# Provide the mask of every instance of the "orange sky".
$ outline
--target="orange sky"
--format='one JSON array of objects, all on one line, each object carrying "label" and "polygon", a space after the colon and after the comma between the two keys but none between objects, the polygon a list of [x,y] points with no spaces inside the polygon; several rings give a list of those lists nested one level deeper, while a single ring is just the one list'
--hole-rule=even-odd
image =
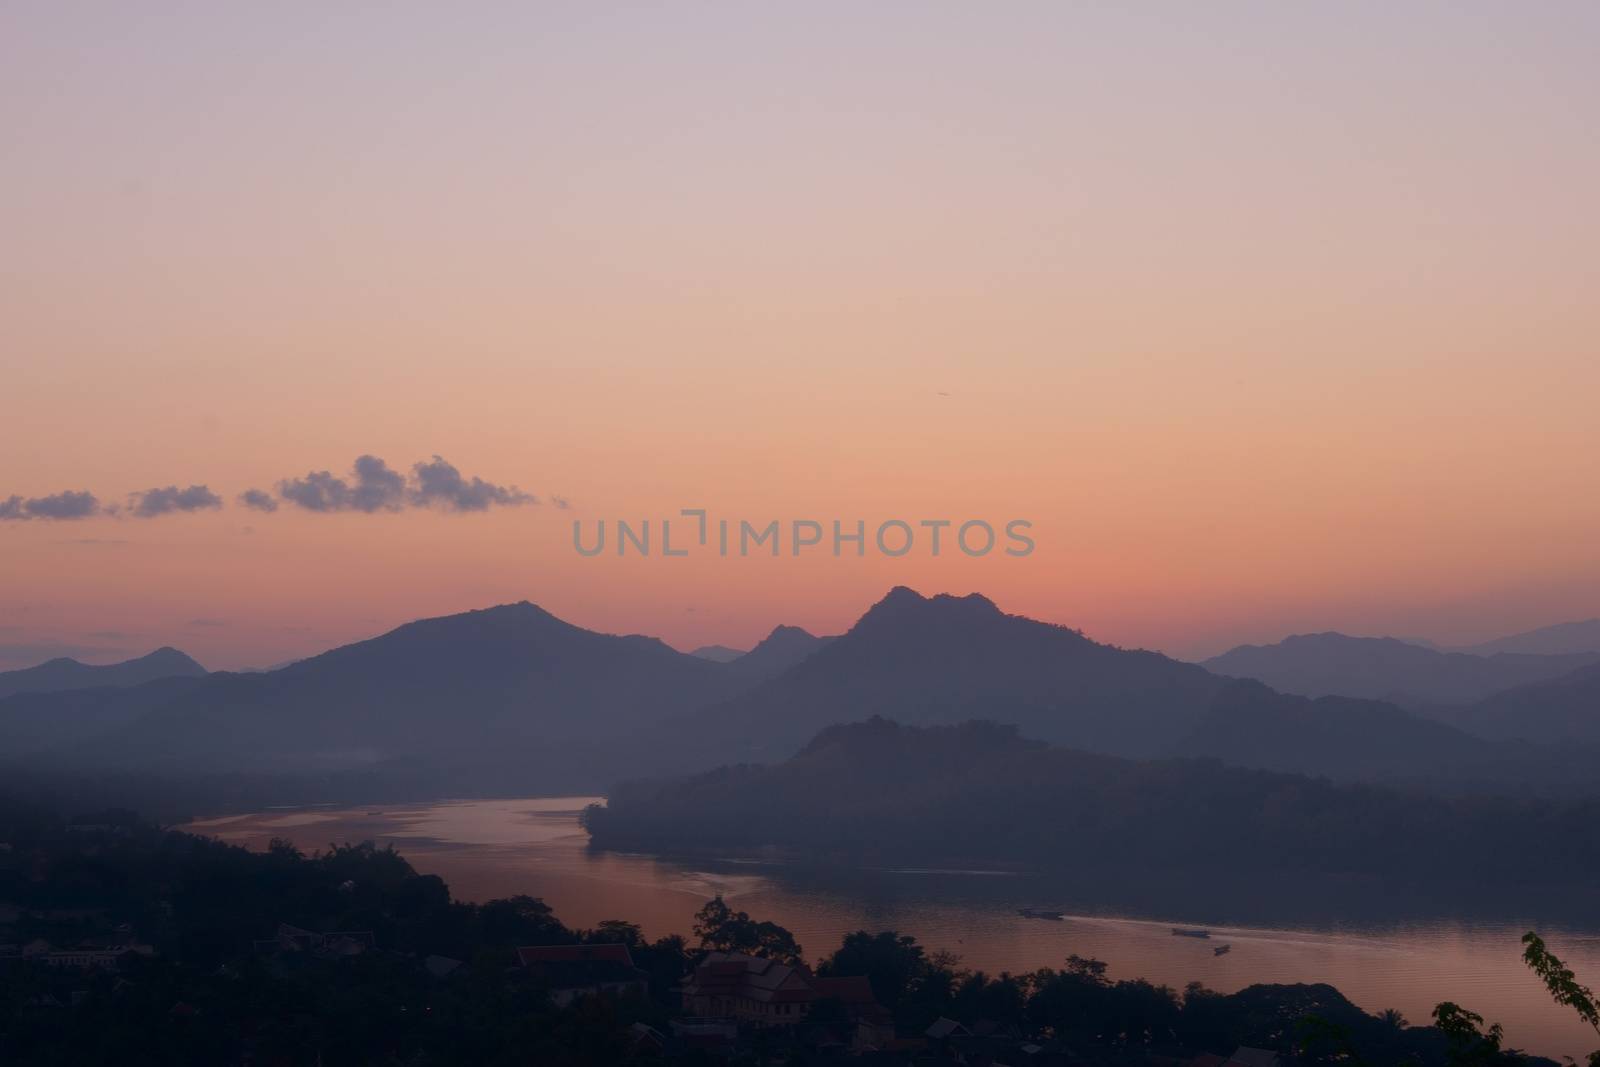
[{"label": "orange sky", "polygon": [[[1224,12],[1021,5],[996,18],[964,5],[735,7],[601,14],[588,5],[489,8],[470,20],[432,5],[100,8],[38,3],[0,12],[0,323],[0,501],[86,488],[110,503],[152,486],[207,484],[228,506],[192,515],[0,522],[0,669],[64,650],[102,661],[170,642],[219,667],[272,663],[428,615],[528,597],[580,625],[659,634],[676,645],[749,643],[779,621],[838,631],[893,584],[992,595],[1004,608],[1075,625],[1102,639],[1193,655],[1308,628],[1469,640],[1600,612],[1600,357],[1600,249],[1597,9],[1590,5],[1237,6]],[[668,516],[693,505],[736,519],[1029,518],[1039,547],[1027,558],[578,559],[570,522]],[[572,501],[471,514],[252,513],[232,503],[238,491],[349,464],[367,452],[402,470],[435,454],[486,480]]]}]

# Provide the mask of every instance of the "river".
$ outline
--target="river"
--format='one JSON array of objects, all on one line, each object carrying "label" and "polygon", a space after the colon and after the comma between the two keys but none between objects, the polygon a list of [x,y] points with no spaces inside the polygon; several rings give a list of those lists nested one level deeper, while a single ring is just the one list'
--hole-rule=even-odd
[{"label": "river", "polygon": [[[456,898],[477,901],[523,893],[543,898],[567,926],[585,927],[613,917],[638,922],[648,937],[690,932],[693,912],[717,892],[740,909],[790,928],[812,959],[831,951],[847,931],[892,929],[915,936],[930,949],[955,952],[973,969],[1020,972],[1060,964],[1071,953],[1106,960],[1113,978],[1138,977],[1179,988],[1194,980],[1226,993],[1257,982],[1327,982],[1369,1012],[1394,1007],[1415,1023],[1425,1022],[1437,1001],[1454,1000],[1504,1025],[1508,1044],[1547,1056],[1583,1059],[1600,1039],[1568,1010],[1555,1005],[1520,961],[1520,935],[1535,922],[1552,949],[1590,985],[1600,984],[1600,913],[1567,910],[1567,919],[1503,915],[1463,906],[1446,914],[1393,897],[1331,892],[1307,905],[1307,893],[1278,884],[1251,895],[1216,886],[1132,884],[1108,887],[1106,878],[1053,879],[1002,872],[900,867],[821,871],[747,857],[685,863],[650,856],[592,851],[577,821],[581,808],[599,797],[456,801],[389,808],[281,810],[197,820],[184,829],[259,849],[278,836],[306,851],[363,839],[396,846],[419,871],[444,877]],[[1020,907],[1064,911],[1064,922],[1024,918]],[[1172,936],[1172,926],[1208,928],[1209,940]]]}]

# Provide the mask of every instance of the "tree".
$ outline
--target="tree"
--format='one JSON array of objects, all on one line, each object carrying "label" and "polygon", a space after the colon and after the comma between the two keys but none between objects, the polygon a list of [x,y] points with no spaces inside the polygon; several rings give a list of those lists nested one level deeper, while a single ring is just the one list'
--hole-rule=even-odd
[{"label": "tree", "polygon": [[857,931],[846,936],[839,949],[819,963],[817,973],[823,977],[863,975],[867,977],[878,1002],[892,1011],[898,1007],[911,988],[927,971],[929,964],[923,948],[914,938],[889,931],[872,934],[865,931]]},{"label": "tree", "polygon": [[617,943],[625,945],[632,949],[637,948],[643,944],[642,929],[638,924],[619,919],[608,919],[600,922],[594,930],[588,932],[586,940],[602,943]]},{"label": "tree", "polygon": [[719,894],[706,904],[695,916],[694,933],[700,940],[700,949],[710,951],[739,952],[789,963],[802,962],[802,949],[790,931],[775,923],[754,920],[745,912],[731,909]]},{"label": "tree", "polygon": [[[1532,930],[1523,935],[1522,942],[1524,946],[1523,958],[1528,967],[1538,975],[1557,1003],[1570,1007],[1600,1035],[1600,1012],[1595,995],[1589,988],[1577,982],[1573,971],[1547,949],[1544,941]],[[1600,1048],[1588,1055],[1589,1067],[1600,1067]]]},{"label": "tree", "polygon": [[1432,1014],[1436,1026],[1446,1036],[1449,1050],[1449,1061],[1452,1067],[1497,1067],[1501,1065],[1518,1063],[1520,1058],[1502,1050],[1503,1028],[1497,1023],[1483,1029],[1484,1018],[1451,1002],[1442,1002],[1435,1007]]}]

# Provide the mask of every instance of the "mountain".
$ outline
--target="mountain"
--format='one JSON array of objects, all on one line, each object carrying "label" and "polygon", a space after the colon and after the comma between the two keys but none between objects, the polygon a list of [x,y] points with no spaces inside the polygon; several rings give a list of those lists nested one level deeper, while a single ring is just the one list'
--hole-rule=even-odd
[{"label": "mountain", "polygon": [[818,637],[799,627],[780,625],[750,651],[732,665],[745,676],[753,679],[764,680],[780,675],[809,657],[835,639],[831,637]]},{"label": "mountain", "polygon": [[731,855],[784,853],[876,868],[898,864],[1074,870],[1091,864],[1097,875],[1127,869],[1200,875],[1248,871],[1461,882],[1560,879],[1581,886],[1600,874],[1600,801],[1505,803],[1495,798],[1452,798],[1224,767],[1211,760],[1135,761],[1050,746],[989,722],[917,728],[875,719],[824,729],[790,758],[776,765],[728,767],[675,780],[625,783],[612,791],[608,803],[585,812],[585,825],[597,847]]},{"label": "mountain", "polygon": [[701,646],[689,654],[716,662],[729,664],[744,677],[761,680],[779,675],[834,639],[830,637],[818,637],[799,627],[779,625],[750,651],[741,651],[720,645]]},{"label": "mountain", "polygon": [[114,664],[99,666],[84,664],[71,658],[57,658],[29,668],[0,673],[0,698],[19,693],[44,693],[98,687],[120,687],[133,686],[161,678],[202,676],[208,672],[199,663],[177,649],[163,647],[142,657]]},{"label": "mountain", "polygon": [[60,690],[52,692],[23,692],[0,698],[0,752],[12,758],[88,741],[137,722],[140,718],[204,683],[206,676],[177,675],[137,685]]},{"label": "mountain", "polygon": [[1566,622],[1454,650],[1479,655],[1491,655],[1499,653],[1515,653],[1549,655],[1558,655],[1584,652],[1593,653],[1600,652],[1600,618],[1582,621]]},{"label": "mountain", "polygon": [[745,650],[741,650],[718,644],[713,644],[699,647],[691,651],[689,655],[714,662],[723,663],[729,663],[747,654]]},{"label": "mountain", "polygon": [[1564,745],[1574,742],[1600,744],[1600,664],[1583,668],[1556,679],[1512,688],[1450,714],[1450,720],[1463,728],[1490,738],[1517,739]]},{"label": "mountain", "polygon": [[524,788],[550,767],[570,775],[577,765],[599,762],[609,740],[733,694],[744,683],[723,666],[677,652],[655,638],[599,634],[569,624],[525,602],[407,624],[377,638],[345,646],[265,674],[217,674],[151,709],[132,723],[65,753],[73,762],[120,766],[319,772],[413,758],[474,788],[490,786],[474,769],[492,769],[497,782],[520,780]]},{"label": "mountain", "polygon": [[1456,704],[1473,702],[1510,687],[1554,678],[1600,660],[1600,653],[1541,655],[1504,652],[1486,656],[1441,652],[1391,638],[1361,638],[1332,633],[1291,636],[1274,645],[1243,645],[1200,664],[1215,673],[1232,677],[1256,679],[1282,692],[1312,697],[1339,696],[1387,700],[1407,705]]},{"label": "mountain", "polygon": [[842,634],[773,678],[723,704],[675,721],[656,738],[655,751],[665,760],[673,745],[689,747],[676,766],[705,765],[722,760],[770,760],[786,757],[824,725],[881,715],[914,724],[955,723],[978,717],[1020,725],[1031,736],[1096,751],[1130,755],[1155,755],[1186,731],[1226,683],[1201,668],[1146,651],[1131,651],[1099,644],[1070,629],[1004,613],[982,595],[925,597],[898,586]]}]

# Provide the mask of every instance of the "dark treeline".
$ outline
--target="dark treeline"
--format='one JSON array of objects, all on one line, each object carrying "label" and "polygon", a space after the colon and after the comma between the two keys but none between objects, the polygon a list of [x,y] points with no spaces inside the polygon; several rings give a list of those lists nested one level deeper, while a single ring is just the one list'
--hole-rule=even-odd
[{"label": "dark treeline", "polygon": [[[68,821],[29,806],[0,801],[0,902],[8,909],[1,932],[22,942],[103,943],[112,933],[151,945],[113,970],[57,969],[19,955],[0,961],[0,1061],[23,1064],[549,1063],[702,1062],[702,1052],[639,1042],[635,1023],[666,1030],[677,1009],[674,988],[708,949],[799,959],[802,951],[788,931],[712,901],[701,913],[692,942],[674,935],[647,942],[637,926],[617,919],[586,931],[567,928],[535,897],[472,904],[453,901],[440,878],[418,874],[395,851],[346,845],[308,856],[281,842],[261,853],[151,826],[122,811]],[[814,963],[819,975],[867,976],[875,996],[905,1033],[916,1034],[941,1017],[988,1023],[1070,1051],[1075,1063],[1124,1063],[1249,1045],[1275,1049],[1301,1063],[1346,1062],[1355,1048],[1372,1063],[1517,1062],[1489,1045],[1490,1035],[1461,1038],[1362,1012],[1328,986],[1256,986],[1232,995],[1109,979],[1101,961],[1071,958],[1062,967],[1023,975],[983,975],[892,932],[858,932]],[[589,997],[561,1009],[517,963],[517,946],[622,941],[649,978],[649,996]],[[796,1065],[840,1055],[819,1042],[837,1008],[819,1001],[812,1020],[795,1030],[757,1036],[735,1062],[771,1062],[775,1049]],[[259,944],[285,923],[311,931],[371,931],[372,950],[345,957],[263,953]],[[448,979],[428,971],[430,956],[460,963]]]},{"label": "dark treeline", "polygon": [[596,846],[660,852],[786,850],[814,859],[975,863],[1034,868],[1095,866],[1182,872],[1280,870],[1310,876],[1353,873],[1414,880],[1591,883],[1600,870],[1600,799],[1568,801],[1440,796],[1391,788],[1341,785],[1316,778],[1226,767],[1212,760],[1133,761],[1057,748],[1020,738],[1014,729],[985,723],[919,728],[878,719],[826,729],[796,756],[781,764],[731,766],[684,779],[625,783],[612,791],[608,805],[587,810],[584,820]]}]

